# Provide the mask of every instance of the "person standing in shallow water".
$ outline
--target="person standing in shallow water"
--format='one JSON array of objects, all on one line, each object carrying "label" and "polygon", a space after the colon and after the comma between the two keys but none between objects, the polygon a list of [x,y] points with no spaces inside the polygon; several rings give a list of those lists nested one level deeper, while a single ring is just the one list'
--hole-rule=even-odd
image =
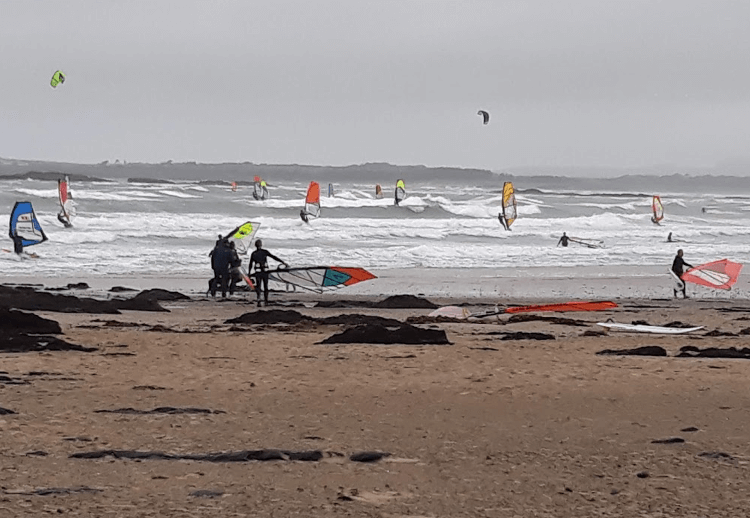
[{"label": "person standing in shallow water", "polygon": [[567,247],[568,245],[569,239],[566,234],[565,231],[562,236],[558,242],[557,246],[560,246],[561,243],[563,247]]},{"label": "person standing in shallow water", "polygon": [[[679,249],[675,258],[673,262],[671,270],[682,282],[682,288],[683,298],[689,298],[686,294],[686,284],[684,280],[682,280],[682,276],[684,272],[684,267],[693,268],[693,266],[685,262],[683,258],[683,250]],[[674,288],[674,297],[677,298],[678,290]]]}]

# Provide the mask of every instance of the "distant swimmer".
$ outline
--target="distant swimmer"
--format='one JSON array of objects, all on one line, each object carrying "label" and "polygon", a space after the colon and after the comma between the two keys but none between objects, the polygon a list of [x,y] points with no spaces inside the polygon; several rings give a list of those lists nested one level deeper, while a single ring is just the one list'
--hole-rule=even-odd
[{"label": "distant swimmer", "polygon": [[672,233],[671,231],[668,235],[667,240],[667,242],[672,242]]},{"label": "distant swimmer", "polygon": [[706,208],[704,207],[701,209],[702,213],[706,213]]},{"label": "distant swimmer", "polygon": [[[693,266],[685,262],[683,258],[683,250],[679,249],[671,267],[672,272],[681,280],[684,272],[684,267],[693,268]],[[689,298],[686,294],[686,289],[684,280],[682,283],[682,288],[683,298]],[[674,297],[677,298],[678,290],[674,288]]]},{"label": "distant swimmer", "polygon": [[264,297],[265,304],[268,304],[269,289],[268,286],[268,257],[269,257],[288,267],[288,264],[268,251],[262,248],[262,241],[259,239],[255,241],[256,250],[251,254],[249,272],[255,268],[255,274],[256,280],[255,285],[255,289],[257,297],[257,303],[260,307],[261,301],[261,283],[263,283]]},{"label": "distant swimmer", "polygon": [[562,236],[558,242],[557,246],[559,246],[561,243],[563,247],[567,247],[570,239],[568,237],[565,232],[564,232]]}]

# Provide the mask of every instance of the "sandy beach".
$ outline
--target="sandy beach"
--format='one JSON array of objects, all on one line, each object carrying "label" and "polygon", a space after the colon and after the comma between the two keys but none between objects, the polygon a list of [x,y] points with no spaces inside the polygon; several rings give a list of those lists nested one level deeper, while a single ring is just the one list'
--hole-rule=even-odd
[{"label": "sandy beach", "polygon": [[[459,516],[742,516],[748,507],[747,383],[750,365],[745,359],[676,357],[683,346],[741,348],[748,343],[742,331],[750,327],[750,305],[747,301],[619,299],[619,307],[608,311],[529,315],[548,320],[519,319],[506,315],[481,320],[422,323],[419,327],[445,330],[450,345],[320,344],[346,327],[303,320],[295,324],[232,324],[225,321],[258,310],[242,298],[222,302],[197,297],[161,304],[168,312],[123,311],[113,315],[35,311],[37,315],[60,322],[63,340],[95,350],[2,353],[0,407],[16,413],[0,416],[2,466],[0,511],[6,516],[38,516],[48,513],[78,516],[321,516],[434,517]],[[338,299],[353,299],[349,308],[314,308],[313,297],[274,296],[280,304],[260,311],[295,311],[315,319],[351,314],[404,320],[425,317],[430,309],[377,309],[357,307],[357,302],[381,300],[385,294],[348,297],[341,292]],[[608,320],[662,325],[676,321],[706,328],[688,335],[605,333],[596,323]],[[667,357],[601,356],[599,350],[657,346],[666,350]],[[360,463],[351,456],[363,452],[388,454]],[[261,449],[275,461],[249,460]],[[498,300],[474,298],[471,310]],[[438,298],[441,305],[462,300]],[[128,459],[123,452],[147,457]]]}]

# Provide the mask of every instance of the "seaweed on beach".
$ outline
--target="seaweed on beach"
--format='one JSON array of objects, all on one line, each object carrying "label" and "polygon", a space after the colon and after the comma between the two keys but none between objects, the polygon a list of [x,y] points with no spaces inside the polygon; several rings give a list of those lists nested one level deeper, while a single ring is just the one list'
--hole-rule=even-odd
[{"label": "seaweed on beach", "polygon": [[95,410],[94,413],[113,413],[131,415],[143,415],[166,414],[170,415],[185,414],[222,414],[227,413],[224,411],[190,407],[185,407],[181,408],[177,407],[159,407],[151,410],[140,410],[132,408],[107,409]]},{"label": "seaweed on beach", "polygon": [[500,340],[507,340],[505,341],[514,340],[554,340],[555,336],[550,334],[535,332],[510,332],[496,331],[484,334],[495,336],[501,336]]},{"label": "seaweed on beach", "polygon": [[388,327],[377,324],[365,324],[346,329],[323,340],[319,344],[350,344],[354,343],[369,344],[443,345],[449,345],[450,343],[446,335],[445,331],[437,329],[425,329],[402,323],[398,328]]},{"label": "seaweed on beach", "polygon": [[19,334],[0,337],[0,352],[11,353],[19,353],[45,351],[68,351],[89,352],[96,351],[97,348],[87,347],[71,343],[53,336]]},{"label": "seaweed on beach", "polygon": [[313,324],[324,325],[346,325],[377,324],[385,326],[399,326],[403,323],[397,320],[373,315],[349,314],[337,315],[328,317],[318,318],[305,315],[293,310],[284,310],[273,309],[269,310],[261,310],[243,314],[235,318],[226,320],[224,324],[250,324],[254,325],[263,324],[288,324],[292,325],[304,322]]},{"label": "seaweed on beach", "polygon": [[380,301],[375,302],[367,300],[345,300],[319,301],[315,307],[324,308],[369,308],[392,309],[437,309],[439,306],[426,299],[412,295],[394,295]]},{"label": "seaweed on beach", "polygon": [[29,287],[18,287],[0,286],[0,307],[28,310],[36,310],[69,313],[120,314],[120,310],[131,310],[155,312],[168,312],[166,308],[161,307],[156,299],[147,297],[127,299],[98,300],[84,297],[77,297],[72,295],[54,294],[42,291],[38,291]]},{"label": "seaweed on beach", "polygon": [[631,349],[623,349],[617,350],[607,349],[597,352],[596,355],[615,355],[642,356],[667,357],[667,351],[663,348],[659,346],[643,346]]},{"label": "seaweed on beach", "polygon": [[698,358],[715,358],[738,359],[750,359],[750,348],[743,348],[738,350],[734,347],[724,348],[710,347],[702,349],[692,346],[682,346],[680,352],[675,356],[679,357]]},{"label": "seaweed on beach", "polygon": [[508,324],[535,321],[543,321],[558,325],[575,326],[587,326],[591,323],[585,321],[561,317],[547,316],[531,314],[513,314],[504,323]]}]

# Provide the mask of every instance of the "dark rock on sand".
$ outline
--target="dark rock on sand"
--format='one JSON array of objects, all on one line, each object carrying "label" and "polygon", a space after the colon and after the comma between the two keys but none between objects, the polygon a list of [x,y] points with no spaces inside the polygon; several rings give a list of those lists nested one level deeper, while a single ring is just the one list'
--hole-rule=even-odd
[{"label": "dark rock on sand", "polygon": [[62,333],[61,328],[58,322],[38,316],[32,313],[28,313],[5,307],[0,307],[0,331],[4,334],[19,334],[24,333],[47,334],[58,334]]},{"label": "dark rock on sand", "polygon": [[11,415],[16,414],[16,412],[12,410],[7,409],[0,407],[0,415]]},{"label": "dark rock on sand", "polygon": [[360,462],[365,463],[376,462],[382,459],[391,455],[391,454],[386,452],[372,451],[366,451],[352,454],[349,458],[354,462]]},{"label": "dark rock on sand", "polygon": [[535,332],[515,332],[513,333],[497,333],[504,335],[499,339],[504,341],[509,340],[555,340],[555,336],[550,334],[541,333]]},{"label": "dark rock on sand", "polygon": [[70,351],[89,352],[96,351],[97,349],[70,343],[58,338],[50,336],[41,336],[27,335],[19,334],[21,335],[0,336],[0,352],[13,353],[19,353],[37,351]]},{"label": "dark rock on sand", "polygon": [[606,331],[586,330],[579,336],[586,337],[600,337],[607,336],[607,332]]},{"label": "dark rock on sand", "polygon": [[683,346],[677,356],[678,357],[705,358],[749,359],[750,359],[750,348],[743,348],[738,350],[734,347],[724,348],[709,347],[709,348],[700,349],[694,346]]},{"label": "dark rock on sand", "polygon": [[80,459],[102,459],[110,456],[119,459],[150,460],[187,460],[213,462],[237,462],[260,461],[304,461],[315,462],[323,458],[324,454],[320,450],[302,451],[294,451],[270,449],[251,450],[202,454],[169,454],[157,451],[115,450],[102,450],[70,454],[69,458]]},{"label": "dark rock on sand", "polygon": [[46,291],[60,291],[80,289],[88,289],[90,288],[88,284],[84,282],[78,283],[70,283],[63,287],[53,288],[45,288]]},{"label": "dark rock on sand", "polygon": [[226,324],[294,324],[298,323],[304,319],[307,320],[310,318],[304,316],[298,312],[293,310],[282,310],[272,309],[269,310],[246,313],[235,318],[229,319],[224,322]]},{"label": "dark rock on sand", "polygon": [[133,415],[171,414],[169,415],[182,414],[224,414],[224,411],[190,407],[179,408],[177,407],[160,407],[150,410],[139,410],[132,408],[106,409],[93,411],[96,413],[113,413]]},{"label": "dark rock on sand", "polygon": [[733,456],[724,452],[702,452],[697,454],[697,456],[710,459],[717,460],[722,460],[731,462],[737,460]]},{"label": "dark rock on sand", "polygon": [[319,301],[315,307],[328,308],[353,308],[357,307],[364,308],[408,309],[436,309],[440,307],[426,299],[411,295],[393,295],[381,301],[374,302],[366,300],[345,300]]},{"label": "dark rock on sand", "polygon": [[678,444],[685,443],[685,440],[679,437],[673,437],[669,438],[652,440],[651,443],[654,444]]},{"label": "dark rock on sand", "polygon": [[711,337],[734,337],[739,336],[735,333],[728,332],[717,330],[713,330],[703,334],[702,336]]},{"label": "dark rock on sand", "polygon": [[543,321],[558,325],[575,326],[585,326],[589,325],[589,322],[567,318],[548,316],[529,314],[514,314],[507,319],[505,323],[515,323],[535,321]]},{"label": "dark rock on sand", "polygon": [[160,306],[157,301],[152,299],[102,300],[66,295],[54,294],[36,290],[26,287],[14,287],[0,286],[0,307],[30,310],[37,310],[70,313],[119,314],[119,309],[146,311],[168,311]]},{"label": "dark rock on sand", "polygon": [[398,344],[421,345],[443,345],[450,344],[444,331],[436,329],[424,329],[402,323],[398,328],[390,328],[375,324],[366,324],[343,330],[345,331],[333,335],[318,343],[325,344],[354,343],[373,344]]},{"label": "dark rock on sand", "polygon": [[197,490],[190,493],[189,492],[189,496],[193,497],[214,498],[223,496],[224,492],[220,491],[210,490]]},{"label": "dark rock on sand", "polygon": [[113,286],[109,291],[114,293],[125,292],[129,292],[138,291],[137,289],[119,286]]},{"label": "dark rock on sand", "polygon": [[84,486],[78,486],[80,487],[62,488],[40,488],[33,491],[14,493],[12,494],[33,495],[38,496],[61,495],[69,494],[90,493],[99,493],[103,490]]},{"label": "dark rock on sand", "polygon": [[690,427],[684,428],[679,431],[683,432],[695,432],[699,431],[699,428],[692,426]]},{"label": "dark rock on sand", "polygon": [[396,327],[402,325],[401,321],[395,319],[382,317],[373,315],[349,314],[344,315],[339,315],[328,317],[313,319],[318,323],[326,325],[360,325],[364,324]]},{"label": "dark rock on sand", "polygon": [[[16,378],[13,378],[7,375],[7,373],[2,373],[0,376],[0,384],[7,385],[25,385],[30,383],[28,381]],[[2,413],[0,410],[0,414]]]},{"label": "dark rock on sand", "polygon": [[190,297],[178,292],[161,289],[151,289],[142,291],[129,300],[141,300],[164,301],[186,300],[190,300]]},{"label": "dark rock on sand", "polygon": [[667,353],[665,349],[659,346],[644,346],[639,348],[616,350],[608,349],[597,352],[596,355],[621,355],[644,356],[649,356],[666,357]]}]

